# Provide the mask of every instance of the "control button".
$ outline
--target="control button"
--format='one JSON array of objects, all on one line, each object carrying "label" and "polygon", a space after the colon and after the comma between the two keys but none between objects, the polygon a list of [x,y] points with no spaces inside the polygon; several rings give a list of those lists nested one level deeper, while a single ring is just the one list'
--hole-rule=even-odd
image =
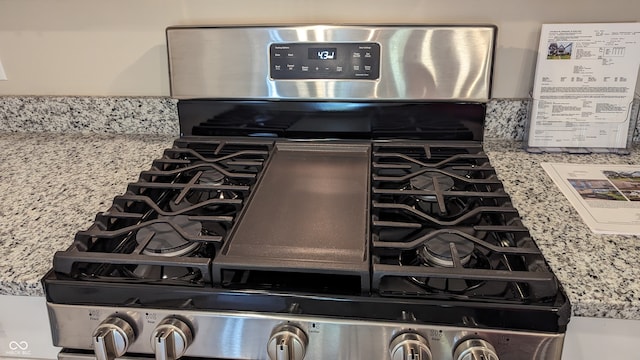
[{"label": "control button", "polygon": [[361,53],[359,52],[354,52],[353,54],[353,58],[359,58],[361,57]]},{"label": "control button", "polygon": [[295,65],[293,64],[288,64],[286,65],[288,70],[291,71],[293,71],[295,69]]},{"label": "control button", "polygon": [[275,65],[274,68],[276,71],[280,71],[281,69],[281,65]]},{"label": "control button", "polygon": [[499,360],[496,352],[494,347],[488,342],[484,340],[478,339],[469,339],[456,346],[453,356],[453,360]]},{"label": "control button", "polygon": [[415,333],[402,333],[394,338],[390,344],[390,354],[392,360],[430,360],[433,358],[426,339],[420,335]]},{"label": "control button", "polygon": [[369,71],[371,70],[371,66],[369,65],[364,65],[364,69],[365,71]]},{"label": "control button", "polygon": [[293,58],[294,57],[294,53],[287,53],[287,57],[289,58]]},{"label": "control button", "polygon": [[307,66],[301,66],[301,70],[304,72],[308,72],[309,71],[309,67]]},{"label": "control button", "polygon": [[341,66],[337,66],[336,69],[337,72],[341,72],[343,71],[343,67]]},{"label": "control button", "polygon": [[274,57],[278,57],[278,58],[282,57],[282,54],[278,52],[275,52],[274,55]]},{"label": "control button", "polygon": [[360,66],[358,65],[353,65],[353,69],[354,71],[358,71],[360,70]]},{"label": "control button", "polygon": [[372,56],[370,52],[365,52],[364,57],[367,58],[371,58]]},{"label": "control button", "polygon": [[193,338],[193,333],[190,326],[183,320],[173,317],[168,317],[163,320],[156,328],[153,333],[151,340],[151,345],[156,355],[156,360],[175,360],[181,357],[192,342]]},{"label": "control button", "polygon": [[272,360],[300,360],[304,359],[308,342],[307,335],[301,329],[296,326],[286,324],[277,327],[273,330],[267,346],[268,357]]},{"label": "control button", "polygon": [[104,320],[95,330],[92,336],[94,350],[97,360],[112,360],[125,354],[131,342],[135,341],[135,331],[129,322],[119,317],[112,316]]}]

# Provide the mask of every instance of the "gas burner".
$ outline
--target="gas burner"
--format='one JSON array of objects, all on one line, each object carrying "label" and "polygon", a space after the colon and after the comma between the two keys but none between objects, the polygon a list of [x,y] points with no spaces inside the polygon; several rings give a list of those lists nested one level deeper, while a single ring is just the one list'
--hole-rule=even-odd
[{"label": "gas burner", "polygon": [[[147,245],[143,251],[145,255],[169,257],[187,256],[193,253],[200,245],[199,243],[186,240],[170,224],[162,222],[150,224],[138,230],[136,236],[137,243],[142,243],[150,239]],[[167,219],[187,233],[194,235],[200,234],[202,230],[202,226],[200,222],[189,220],[188,216],[182,215],[171,217],[159,217],[159,219]]]},{"label": "gas burner", "polygon": [[[192,190],[191,193],[184,198],[177,201],[173,200],[169,202],[170,210],[176,212],[205,201],[214,199],[223,200],[230,200],[239,198],[239,194],[231,190],[218,189],[217,187],[223,185],[230,185],[231,183],[227,177],[218,170],[209,168],[205,170],[198,169],[192,170],[193,174],[191,174],[192,178],[197,176],[196,184],[203,185],[207,185],[213,187],[210,189]],[[216,211],[219,207],[218,205],[210,205],[206,208],[211,211]],[[197,164],[198,165],[203,165],[207,163]]]},{"label": "gas burner", "polygon": [[[433,171],[429,171],[414,177],[410,179],[410,184],[413,189],[427,191],[432,191],[436,190],[436,183],[440,191],[446,191],[451,190],[454,186],[454,179],[448,175]],[[419,196],[417,197],[426,201],[435,201],[435,196]]]},{"label": "gas burner", "polygon": [[[444,210],[441,208],[436,195],[411,195],[409,201],[412,206],[425,213],[443,220],[453,219],[466,212],[469,206],[464,199],[458,197],[444,196]],[[456,184],[454,178],[448,174],[434,171],[429,171],[411,178],[408,188],[412,190],[431,191],[436,191],[440,194],[445,191],[456,190]],[[462,173],[458,175],[464,176]],[[436,184],[438,185],[436,190]]]},{"label": "gas burner", "polygon": [[[475,246],[473,242],[458,234],[452,233],[442,233],[425,242],[423,246],[412,252],[401,252],[397,262],[401,266],[421,266],[439,268],[454,268],[452,245],[457,253],[457,257],[462,267],[469,269],[491,269],[490,261],[486,254]],[[430,292],[437,292],[455,294],[466,294],[483,286],[487,281],[434,277],[422,277],[408,276],[407,279],[411,282]],[[485,236],[483,232],[475,235]]]},{"label": "gas burner", "polygon": [[475,247],[474,243],[465,238],[460,235],[452,233],[440,234],[434,238],[427,241],[418,251],[418,258],[426,264],[438,267],[454,267],[454,252],[453,247],[457,253],[457,258],[463,266],[468,264]]}]

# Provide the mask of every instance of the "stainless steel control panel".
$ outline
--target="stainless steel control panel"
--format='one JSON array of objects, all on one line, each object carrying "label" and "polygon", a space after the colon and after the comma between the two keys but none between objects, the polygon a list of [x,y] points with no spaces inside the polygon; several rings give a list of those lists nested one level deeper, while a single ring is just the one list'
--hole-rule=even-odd
[{"label": "stainless steel control panel", "polygon": [[[535,360],[560,359],[564,334],[507,331],[447,326],[314,317],[297,315],[223,312],[129,308],[114,308],[94,306],[73,306],[48,303],[48,310],[52,323],[53,339],[56,346],[84,350],[106,355],[103,359],[127,358],[132,355],[160,359],[175,359],[181,356],[211,358],[269,360],[281,358],[313,360],[326,359],[367,359],[374,360],[407,359],[416,354],[420,354],[420,359],[458,360],[479,359],[469,354],[481,354],[486,359]],[[118,334],[117,339],[106,336],[105,329]],[[65,326],[55,326],[64,322]]]},{"label": "stainless steel control panel", "polygon": [[491,78],[496,31],[495,26],[348,26],[315,25],[311,26],[219,27],[171,27],[167,29],[167,39],[172,97],[180,99],[256,99],[279,100],[284,99],[307,100],[431,100],[485,102],[490,98]]},{"label": "stainless steel control panel", "polygon": [[270,45],[270,78],[276,79],[350,79],[375,80],[379,78],[380,60],[380,44],[376,43],[276,43]]}]

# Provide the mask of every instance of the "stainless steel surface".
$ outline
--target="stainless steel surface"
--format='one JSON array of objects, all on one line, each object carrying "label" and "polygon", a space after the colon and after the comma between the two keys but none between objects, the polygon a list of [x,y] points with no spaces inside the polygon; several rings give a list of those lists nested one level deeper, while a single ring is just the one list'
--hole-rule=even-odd
[{"label": "stainless steel surface", "polygon": [[[174,27],[167,30],[171,88],[171,96],[180,99],[207,98],[304,99],[332,100],[336,99],[367,100],[444,100],[487,101],[490,95],[492,60],[496,29],[492,26],[298,26],[291,27]],[[276,43],[323,43],[375,42],[381,45],[380,76],[378,80],[274,80],[269,77],[269,45]]]},{"label": "stainless steel surface", "polygon": [[494,347],[488,342],[484,340],[480,339],[468,339],[456,346],[454,353],[454,360],[499,360]]},{"label": "stainless steel surface", "polygon": [[400,334],[394,338],[389,347],[390,351],[391,360],[431,360],[432,356],[426,339],[420,335],[410,332]]},{"label": "stainless steel surface", "polygon": [[267,351],[268,355],[271,360],[301,360],[305,358],[306,349],[308,344],[308,338],[304,331],[297,327],[289,324],[285,324],[279,326],[274,329],[267,346]]},{"label": "stainless steel surface", "polygon": [[97,326],[92,335],[94,350],[97,360],[112,360],[123,355],[127,352],[130,343],[135,340],[135,333],[133,327],[125,320],[119,317],[110,316]]},{"label": "stainless steel surface", "polygon": [[156,360],[176,360],[182,356],[193,340],[193,334],[190,326],[183,320],[173,317],[167,317],[155,328],[151,341],[151,346],[155,353]]},{"label": "stainless steel surface", "polygon": [[[58,353],[57,358],[59,360],[96,360],[95,356],[93,355],[83,353],[69,352],[64,349]],[[117,358],[120,360],[150,360],[154,358],[151,356],[139,356],[124,356]]]},{"label": "stainless steel surface", "polygon": [[[309,336],[305,360],[326,359],[356,359],[389,360],[389,343],[400,333],[413,332],[428,340],[433,359],[452,360],[454,346],[465,339],[474,338],[482,339],[494,345],[496,353],[501,359],[520,360],[543,360],[560,359],[564,334],[503,331],[407,323],[359,321],[350,319],[316,318],[303,316],[279,314],[204,312],[180,310],[180,314],[192,324],[195,337],[184,355],[216,358],[268,360],[267,347],[273,329],[285,323],[297,326]],[[147,354],[150,359],[154,356],[150,341],[157,326],[163,319],[175,315],[173,310],[129,308],[113,308],[73,305],[47,304],[53,324],[65,324],[53,328],[55,345],[63,347],[92,351],[91,334],[100,323],[116,311],[136,320],[134,325],[138,330],[138,338],[129,345],[129,353]]]}]

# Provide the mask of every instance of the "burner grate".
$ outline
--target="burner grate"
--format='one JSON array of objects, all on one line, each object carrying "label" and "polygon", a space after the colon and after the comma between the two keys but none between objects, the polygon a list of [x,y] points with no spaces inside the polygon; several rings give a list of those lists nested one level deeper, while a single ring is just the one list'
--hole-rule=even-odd
[{"label": "burner grate", "polygon": [[142,172],[138,181],[129,185],[126,193],[115,198],[109,210],[97,215],[95,223],[88,230],[77,232],[74,243],[68,251],[55,253],[54,270],[60,274],[80,279],[99,281],[193,285],[211,284],[210,263],[225,241],[256,183],[273,146],[272,142],[220,141],[210,139],[178,140],[174,143],[174,148],[166,150],[162,158],[154,161],[152,169]]},{"label": "burner grate", "polygon": [[390,296],[467,299],[471,300],[528,303],[544,302],[558,294],[557,282],[510,201],[481,147],[473,144],[408,143],[375,144],[373,151],[371,205],[372,227],[372,288],[384,296]]}]

